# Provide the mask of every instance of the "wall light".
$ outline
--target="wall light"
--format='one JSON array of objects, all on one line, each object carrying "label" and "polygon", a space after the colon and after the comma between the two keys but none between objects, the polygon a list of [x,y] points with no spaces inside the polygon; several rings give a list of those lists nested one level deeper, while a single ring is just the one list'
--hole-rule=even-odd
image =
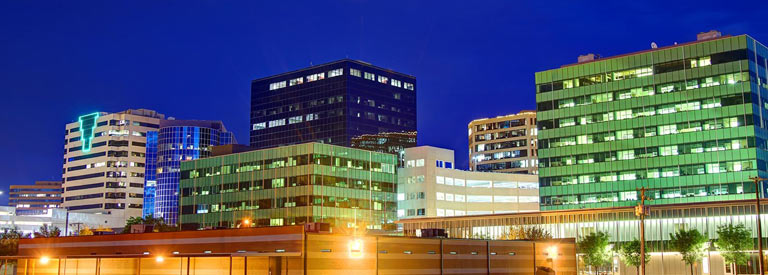
[{"label": "wall light", "polygon": [[157,261],[155,262],[162,263],[164,261],[164,257],[160,256],[157,256],[155,260]]},{"label": "wall light", "polygon": [[550,247],[546,249],[547,253],[549,257],[549,258],[553,259],[553,260],[557,258],[558,254],[558,250],[556,246],[550,246]]},{"label": "wall light", "polygon": [[352,258],[362,258],[363,256],[363,241],[360,239],[353,239],[349,241],[348,247],[349,257]]},{"label": "wall light", "polygon": [[47,256],[42,256],[39,260],[40,263],[43,264],[48,264],[50,260],[51,259]]}]

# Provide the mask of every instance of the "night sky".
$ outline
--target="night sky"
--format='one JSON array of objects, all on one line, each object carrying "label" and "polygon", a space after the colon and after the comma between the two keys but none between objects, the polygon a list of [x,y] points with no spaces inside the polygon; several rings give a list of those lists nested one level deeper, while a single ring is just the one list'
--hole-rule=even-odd
[{"label": "night sky", "polygon": [[[419,144],[455,149],[458,168],[467,169],[467,123],[472,119],[502,115],[535,108],[534,72],[574,63],[578,55],[592,52],[607,56],[648,49],[651,41],[663,46],[695,40],[696,33],[716,29],[726,34],[748,34],[768,44],[768,1],[701,1],[681,2],[614,1],[605,3],[510,1],[317,1],[297,3],[233,1],[0,1],[0,126],[0,189],[7,191],[10,184],[31,184],[36,180],[52,180],[61,178],[65,124],[76,120],[79,115],[95,111],[116,112],[131,108],[149,108],[179,119],[222,120],[241,143],[248,143],[250,80],[348,57],[417,76]],[[1,195],[0,204],[6,205],[8,195]]]}]

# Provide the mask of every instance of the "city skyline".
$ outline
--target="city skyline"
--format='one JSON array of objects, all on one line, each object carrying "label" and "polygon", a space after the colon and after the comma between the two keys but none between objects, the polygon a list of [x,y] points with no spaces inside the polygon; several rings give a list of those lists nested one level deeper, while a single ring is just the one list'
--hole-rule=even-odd
[{"label": "city skyline", "polygon": [[[606,14],[602,19],[584,18],[579,26],[564,26],[563,22],[576,19],[565,10],[576,14],[588,8],[574,7],[552,10],[544,6],[522,6],[498,2],[470,9],[471,16],[424,16],[414,11],[429,5],[424,3],[394,3],[374,11],[375,4],[345,2],[294,9],[280,4],[245,8],[198,5],[184,6],[168,4],[137,19],[141,9],[110,3],[98,5],[57,7],[64,10],[51,9],[32,20],[30,3],[3,3],[2,21],[5,25],[20,24],[24,27],[6,30],[6,41],[1,44],[0,89],[4,95],[2,123],[18,128],[5,133],[0,153],[17,158],[3,167],[0,189],[7,191],[10,184],[26,185],[38,180],[59,180],[63,145],[60,127],[87,113],[145,108],[187,119],[221,119],[241,141],[248,140],[248,115],[251,80],[348,57],[412,75],[419,79],[419,143],[456,150],[457,167],[465,169],[467,165],[465,126],[473,119],[498,116],[535,108],[534,72],[556,68],[563,64],[575,63],[577,55],[593,52],[606,56],[649,49],[651,41],[663,46],[695,40],[696,33],[716,29],[730,35],[749,34],[759,40],[765,40],[768,34],[765,22],[741,20],[756,15],[760,8],[746,10],[718,6],[716,10],[694,7],[683,16],[663,16],[679,13],[681,8],[672,7],[654,16],[666,18],[663,23],[639,20],[653,11],[651,6],[615,6],[589,7],[592,12]],[[326,45],[304,46],[308,42],[326,38],[339,26],[344,38]],[[481,100],[495,94],[506,94],[499,100],[488,100],[478,109],[466,108],[468,100]],[[458,3],[435,7],[437,13],[449,14],[462,8]],[[199,18],[199,12],[204,9],[237,14],[230,17],[209,15]],[[610,10],[638,8],[638,14],[609,14]],[[505,11],[526,10],[530,13],[519,17],[506,15]],[[306,22],[291,22],[286,16],[307,16]],[[222,98],[202,97],[209,91],[216,91]],[[575,31],[599,28],[604,31],[592,33]],[[642,21],[644,27],[622,32]],[[208,108],[188,108],[192,104],[207,104]],[[251,29],[255,25],[264,25],[269,31]],[[310,26],[319,22],[317,31],[308,31]],[[327,13],[334,16],[317,16],[314,11]],[[7,203],[7,196],[1,196],[0,204]],[[506,26],[537,26],[534,29]],[[24,137],[29,133],[39,134],[32,138]]]}]

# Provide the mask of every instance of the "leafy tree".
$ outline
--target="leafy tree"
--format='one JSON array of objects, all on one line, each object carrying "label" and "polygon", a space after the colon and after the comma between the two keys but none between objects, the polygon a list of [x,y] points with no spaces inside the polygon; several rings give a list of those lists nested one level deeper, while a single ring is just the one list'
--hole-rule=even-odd
[{"label": "leafy tree", "polygon": [[78,231],[78,236],[87,236],[94,235],[93,231],[88,227],[86,226]]},{"label": "leafy tree", "polygon": [[580,240],[578,241],[577,245],[580,252],[585,254],[583,259],[586,265],[590,267],[590,272],[592,267],[598,270],[610,263],[611,255],[609,247],[609,235],[604,232],[593,232],[590,234],[585,236]]},{"label": "leafy tree", "polygon": [[[625,262],[628,266],[632,266],[636,267],[637,273],[639,275],[639,267],[641,264],[641,242],[636,239],[629,242],[627,242],[617,247],[618,253],[623,262]],[[650,262],[650,254],[646,249],[645,254],[645,263]]]},{"label": "leafy tree", "polygon": [[18,250],[18,243],[21,238],[28,238],[31,236],[20,231],[18,227],[14,227],[9,229],[7,228],[0,235],[0,256],[12,256],[17,254]]},{"label": "leafy tree", "polygon": [[499,239],[508,240],[535,240],[533,241],[552,240],[552,235],[546,230],[542,228],[538,227],[530,227],[526,228],[520,227],[511,227],[508,232],[502,235]]},{"label": "leafy tree", "polygon": [[45,224],[39,228],[39,232],[35,232],[35,237],[59,237],[61,233],[61,231],[58,227],[54,226],[50,226],[50,227],[46,224]]},{"label": "leafy tree", "polygon": [[153,232],[165,232],[176,231],[179,229],[174,225],[170,225],[166,224],[163,218],[156,218],[149,215],[143,218],[137,217],[132,217],[128,219],[122,233],[131,233],[131,226],[140,224],[153,225]]},{"label": "leafy tree", "polygon": [[670,243],[671,247],[681,253],[684,262],[689,265],[691,273],[693,275],[693,265],[700,260],[703,256],[705,245],[708,240],[705,236],[696,229],[687,230],[681,229],[674,233],[670,233]]},{"label": "leafy tree", "polygon": [[720,251],[722,256],[727,264],[732,265],[732,269],[734,272],[738,272],[736,266],[742,264],[742,265],[747,263],[749,256],[746,250],[753,248],[753,243],[750,231],[742,224],[735,225],[731,224],[720,226],[717,228],[718,238],[715,242],[715,244]]}]

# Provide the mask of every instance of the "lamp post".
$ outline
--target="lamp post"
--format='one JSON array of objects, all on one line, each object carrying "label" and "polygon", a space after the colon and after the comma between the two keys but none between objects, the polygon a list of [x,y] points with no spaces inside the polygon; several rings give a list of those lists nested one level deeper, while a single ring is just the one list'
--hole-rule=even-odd
[{"label": "lamp post", "polygon": [[644,219],[647,214],[645,208],[644,203],[646,199],[645,194],[646,189],[647,188],[643,187],[637,190],[640,191],[640,201],[638,205],[635,210],[635,214],[640,218],[640,270],[639,275],[645,275],[645,255],[646,251],[645,244],[644,223]]},{"label": "lamp post", "polygon": [[755,200],[756,204],[756,213],[757,217],[756,219],[757,225],[758,245],[759,261],[759,265],[760,275],[765,275],[764,267],[763,242],[761,224],[761,218],[760,193],[763,191],[760,187],[760,182],[768,179],[762,178],[758,177],[749,177],[754,182],[756,190]]}]

